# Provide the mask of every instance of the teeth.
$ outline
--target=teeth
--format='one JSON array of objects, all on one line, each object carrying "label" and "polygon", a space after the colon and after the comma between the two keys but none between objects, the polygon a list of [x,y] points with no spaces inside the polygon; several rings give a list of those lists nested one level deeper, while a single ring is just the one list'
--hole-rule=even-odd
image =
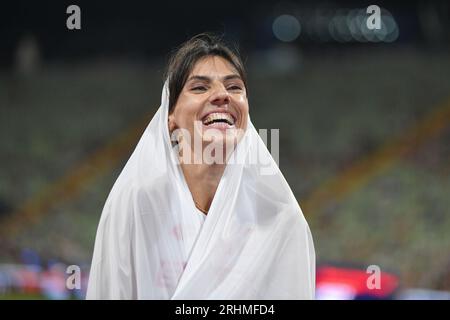
[{"label": "teeth", "polygon": [[234,125],[234,118],[228,113],[210,113],[205,119],[204,117],[203,123],[206,125],[208,125],[215,121],[219,120],[223,120],[227,122],[230,125]]}]

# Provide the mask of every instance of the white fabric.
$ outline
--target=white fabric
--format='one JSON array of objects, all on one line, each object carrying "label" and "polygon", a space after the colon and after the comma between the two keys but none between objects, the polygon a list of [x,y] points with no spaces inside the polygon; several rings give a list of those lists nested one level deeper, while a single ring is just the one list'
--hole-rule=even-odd
[{"label": "white fabric", "polygon": [[[175,160],[176,154],[171,144],[168,129],[168,89],[166,84],[163,89],[161,105],[146,129],[137,146],[114,185],[105,203],[97,232],[86,299],[313,299],[315,291],[315,252],[309,227],[291,190],[250,120],[245,134],[235,150],[237,164],[228,164],[221,179],[207,217],[196,208],[180,167]],[[270,175],[261,174],[262,164],[250,164],[248,158],[262,149],[263,163],[269,163],[274,173]],[[245,159],[247,164],[240,163]]]}]

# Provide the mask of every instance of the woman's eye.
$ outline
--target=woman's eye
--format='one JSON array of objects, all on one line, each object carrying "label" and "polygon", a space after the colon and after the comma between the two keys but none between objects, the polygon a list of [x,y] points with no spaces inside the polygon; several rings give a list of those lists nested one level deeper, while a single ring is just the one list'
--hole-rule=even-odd
[{"label": "woman's eye", "polygon": [[208,89],[204,86],[196,86],[194,87],[190,90],[199,91],[205,91]]}]

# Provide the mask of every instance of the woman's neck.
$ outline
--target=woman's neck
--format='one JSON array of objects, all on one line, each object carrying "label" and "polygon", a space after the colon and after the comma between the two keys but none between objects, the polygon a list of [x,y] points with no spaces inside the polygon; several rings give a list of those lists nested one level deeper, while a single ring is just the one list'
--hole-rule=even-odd
[{"label": "woman's neck", "polygon": [[225,169],[226,165],[224,164],[183,164],[182,162],[181,166],[184,176],[197,208],[206,213],[209,209],[221,178]]}]

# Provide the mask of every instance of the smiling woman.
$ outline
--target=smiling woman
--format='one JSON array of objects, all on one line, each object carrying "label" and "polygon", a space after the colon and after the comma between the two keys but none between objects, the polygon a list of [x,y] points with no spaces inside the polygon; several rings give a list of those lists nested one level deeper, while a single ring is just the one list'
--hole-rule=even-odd
[{"label": "smiling woman", "polygon": [[[247,127],[248,111],[248,102],[244,82],[239,73],[230,61],[218,56],[205,56],[197,61],[181,91],[175,105],[169,115],[169,130],[172,134],[176,129],[185,129],[187,134],[178,133],[176,139],[180,144],[180,149],[189,152],[191,157],[184,157],[181,166],[187,183],[198,209],[206,214],[209,209],[226,164],[222,156],[216,157],[215,153],[210,156],[216,161],[206,160],[204,151],[212,140],[217,147],[212,150],[217,151],[218,147],[222,147],[221,154],[228,158],[241,138]],[[196,136],[202,143],[202,148],[194,149]]]},{"label": "smiling woman", "polygon": [[[114,185],[104,206],[97,233],[87,295],[89,299],[314,299],[315,281],[315,252],[309,227],[291,190],[250,120],[245,72],[240,58],[216,37],[203,34],[191,39],[181,46],[170,61],[160,107],[146,129],[135,150]],[[224,161],[205,161],[203,149],[225,154]],[[262,173],[262,163],[266,167],[268,162],[272,168],[270,175]],[[248,161],[255,153],[259,153],[257,163]],[[195,148],[196,140],[200,145],[200,151]]]}]

